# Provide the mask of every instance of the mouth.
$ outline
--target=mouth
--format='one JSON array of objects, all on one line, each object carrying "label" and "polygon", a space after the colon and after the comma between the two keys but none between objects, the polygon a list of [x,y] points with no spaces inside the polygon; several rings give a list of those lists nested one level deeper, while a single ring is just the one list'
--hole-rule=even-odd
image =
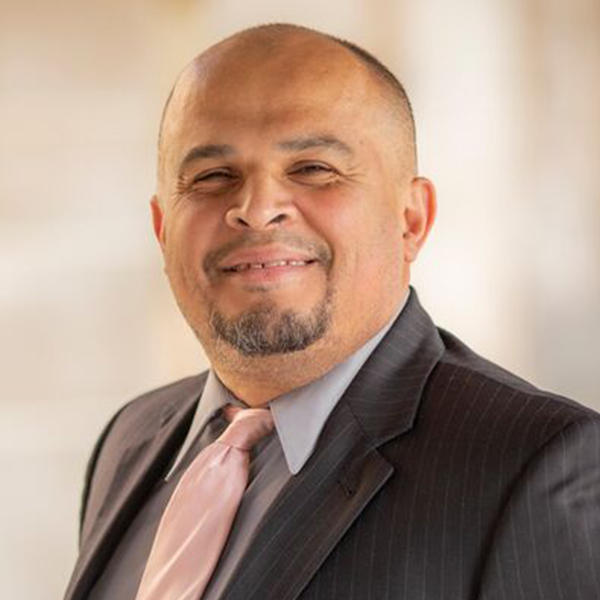
[{"label": "mouth", "polygon": [[225,273],[237,273],[252,270],[259,270],[302,267],[315,263],[316,259],[297,260],[299,259],[277,259],[263,262],[242,262],[223,267],[221,270]]}]

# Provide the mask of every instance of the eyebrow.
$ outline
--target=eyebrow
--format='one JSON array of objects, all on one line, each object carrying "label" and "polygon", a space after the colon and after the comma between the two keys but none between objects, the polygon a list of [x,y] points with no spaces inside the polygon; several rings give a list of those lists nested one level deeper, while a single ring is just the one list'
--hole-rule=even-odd
[{"label": "eyebrow", "polygon": [[[350,146],[333,136],[326,135],[311,136],[294,138],[277,143],[277,148],[286,151],[300,151],[315,148],[331,148],[347,155],[353,155],[354,153]],[[221,158],[229,156],[236,153],[234,146],[226,144],[207,144],[196,146],[189,150],[181,162],[179,169],[180,174],[187,165],[195,160],[213,158]]]},{"label": "eyebrow", "polygon": [[315,136],[301,137],[283,141],[278,143],[277,147],[286,151],[300,151],[315,148],[331,148],[347,155],[353,155],[354,153],[350,146],[333,136],[327,135],[319,135]]}]

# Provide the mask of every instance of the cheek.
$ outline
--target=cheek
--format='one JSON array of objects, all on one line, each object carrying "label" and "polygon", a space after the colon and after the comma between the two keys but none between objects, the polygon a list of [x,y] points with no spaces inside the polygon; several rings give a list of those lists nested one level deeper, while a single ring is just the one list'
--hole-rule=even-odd
[{"label": "cheek", "polygon": [[211,219],[206,215],[199,214],[200,211],[188,210],[177,214],[167,223],[165,253],[165,259],[167,270],[172,281],[188,286],[196,286],[204,276],[202,261],[209,247],[209,240],[213,238]]},{"label": "cheek", "polygon": [[337,271],[352,277],[386,268],[393,268],[402,255],[402,225],[398,211],[388,204],[376,206],[370,198],[347,198],[322,204],[314,220],[315,228],[331,245],[334,255],[334,262]]}]

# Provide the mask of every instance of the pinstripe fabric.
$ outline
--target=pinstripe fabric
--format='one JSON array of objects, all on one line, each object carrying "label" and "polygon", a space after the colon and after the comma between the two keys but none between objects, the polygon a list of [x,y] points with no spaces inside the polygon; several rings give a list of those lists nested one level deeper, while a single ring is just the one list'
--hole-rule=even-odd
[{"label": "pinstripe fabric", "polygon": [[[339,599],[476,600],[597,600],[600,596],[600,421],[597,414],[568,400],[541,391],[475,355],[451,334],[435,329],[413,293],[403,313],[359,373],[328,420],[313,456],[274,501],[222,597],[228,600],[328,600]],[[139,398],[123,410],[108,431],[92,465],[83,522],[80,557],[66,597],[82,599],[102,568],[122,529],[143,500],[145,487],[161,474],[158,468],[181,442],[193,410],[195,378]]]}]

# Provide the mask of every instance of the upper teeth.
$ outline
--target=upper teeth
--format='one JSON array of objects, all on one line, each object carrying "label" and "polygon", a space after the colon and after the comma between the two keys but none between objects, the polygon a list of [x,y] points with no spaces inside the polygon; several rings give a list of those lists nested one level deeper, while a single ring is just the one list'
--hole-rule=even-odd
[{"label": "upper teeth", "polygon": [[300,260],[275,260],[262,263],[244,263],[233,266],[228,268],[227,270],[241,271],[249,269],[258,269],[271,267],[286,266],[286,265],[293,266],[299,266],[307,264],[308,261]]}]

